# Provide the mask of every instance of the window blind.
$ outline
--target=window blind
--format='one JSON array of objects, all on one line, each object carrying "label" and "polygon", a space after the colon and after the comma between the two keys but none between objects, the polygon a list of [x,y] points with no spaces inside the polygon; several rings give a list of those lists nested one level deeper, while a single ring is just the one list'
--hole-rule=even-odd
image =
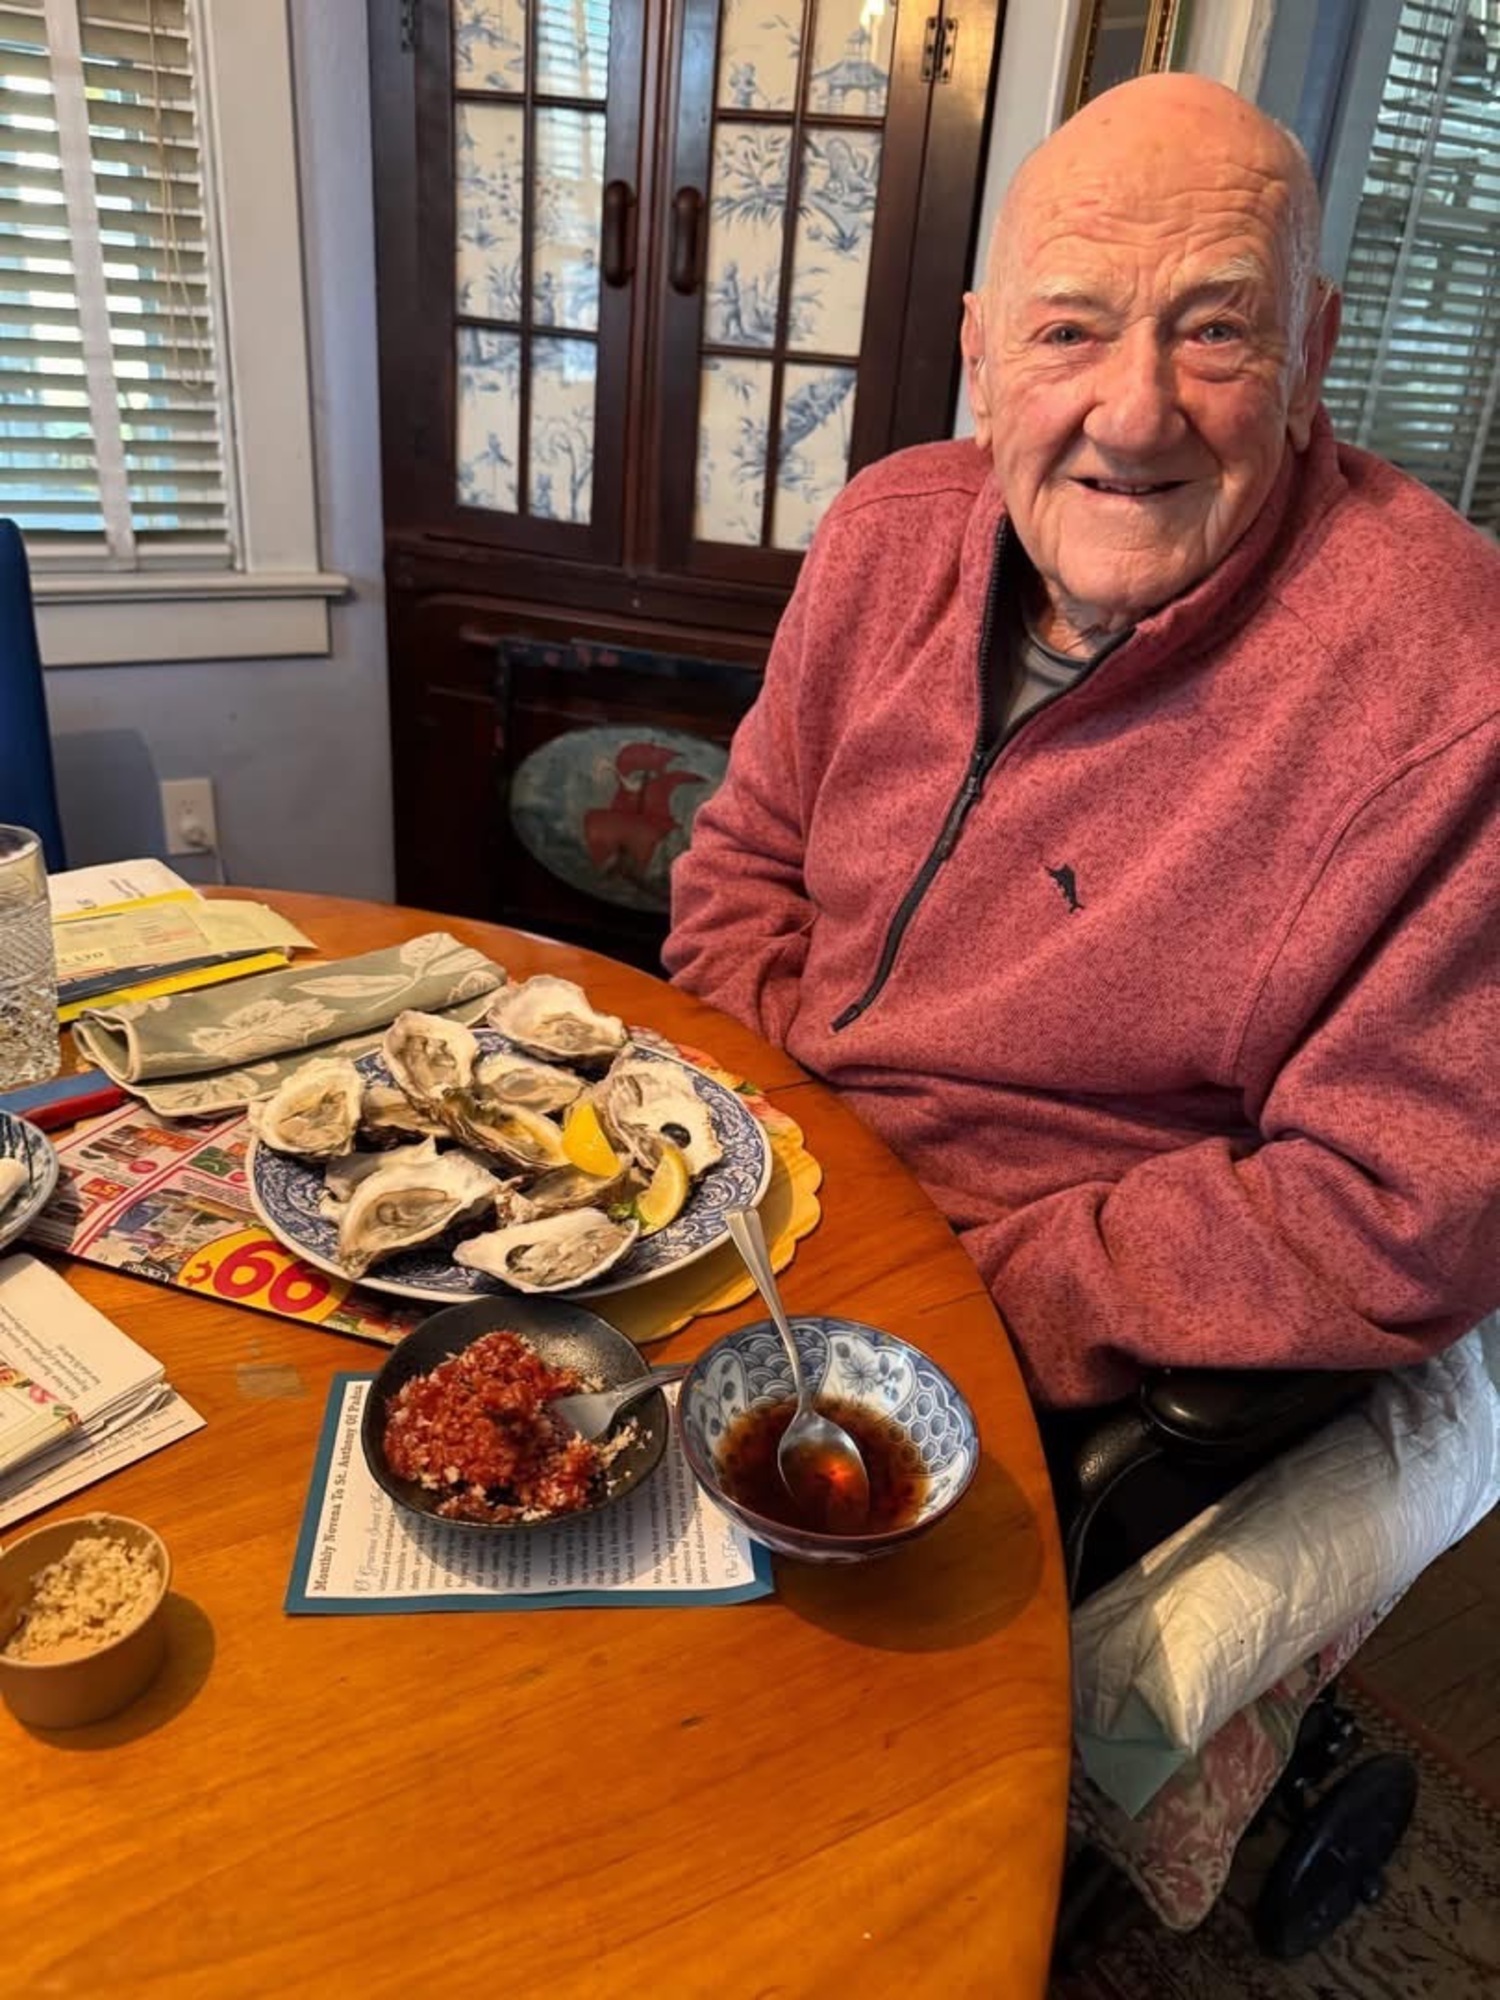
[{"label": "window blind", "polygon": [[34,564],[50,569],[228,567],[232,552],[211,242],[188,0],[0,0],[0,511],[20,523]]},{"label": "window blind", "polygon": [[1500,0],[1407,0],[1401,9],[1343,283],[1343,328],[1324,396],[1340,434],[1394,461],[1428,484],[1481,526],[1500,533],[1500,99]]}]

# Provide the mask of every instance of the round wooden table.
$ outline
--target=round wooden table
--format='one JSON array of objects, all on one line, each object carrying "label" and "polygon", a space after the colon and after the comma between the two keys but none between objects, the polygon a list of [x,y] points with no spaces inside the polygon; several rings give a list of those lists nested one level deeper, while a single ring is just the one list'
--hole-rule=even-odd
[{"label": "round wooden table", "polygon": [[[379,1366],[380,1348],[75,1261],[61,1263],[74,1287],[161,1359],[207,1428],[52,1509],[58,1515],[101,1506],[152,1522],[175,1559],[169,1661],[149,1694],[115,1719],[70,1733],[30,1733],[1,1710],[6,1992],[174,1996],[390,1995],[492,1987],[516,1996],[883,1994],[1033,1996],[1043,1993],[1064,1838],[1069,1718],[1067,1617],[1056,1529],[1036,1430],[1001,1326],[971,1264],[914,1180],[832,1095],[744,1028],[633,968],[495,926],[317,896],[268,895],[332,958],[443,927],[521,976],[544,969],[577,978],[605,1008],[708,1050],[787,1108],[823,1167],[822,1218],[783,1278],[791,1310],[847,1312],[910,1337],[952,1372],[975,1408],[985,1451],[976,1483],[946,1523],[890,1560],[849,1570],[778,1564],[775,1597],[735,1606],[296,1618],[281,1610],[329,1383],[336,1371]],[[689,1358],[729,1326],[764,1316],[756,1303],[691,1324],[651,1351],[653,1359]]]}]

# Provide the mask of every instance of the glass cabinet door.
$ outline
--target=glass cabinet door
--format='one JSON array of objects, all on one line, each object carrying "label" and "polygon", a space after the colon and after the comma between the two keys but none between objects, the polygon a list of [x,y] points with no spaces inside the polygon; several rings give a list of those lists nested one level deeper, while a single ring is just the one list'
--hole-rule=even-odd
[{"label": "glass cabinet door", "polygon": [[401,10],[370,0],[375,57],[386,512],[391,533],[524,557],[512,587],[545,597],[550,559],[562,559],[574,598],[711,626],[731,600],[764,609],[789,590],[816,523],[852,471],[905,441],[947,434],[951,421],[960,294],[969,263],[999,0],[965,0],[961,19],[884,0],[412,0]]},{"label": "glass cabinet door", "polygon": [[[462,512],[464,530],[526,548],[611,562],[620,554],[625,383],[634,280],[641,43],[639,0],[454,0],[450,11],[449,80],[441,102],[424,105],[424,155],[444,157],[450,176],[451,252],[447,286],[452,332],[444,378],[452,383],[448,504]],[[440,118],[448,125],[442,146],[432,126]]]},{"label": "glass cabinet door", "polygon": [[[901,327],[881,325],[881,301],[901,295],[912,224],[912,158],[920,156],[924,18],[903,18],[896,0],[689,0],[681,62],[683,112],[664,234],[669,245],[663,290],[666,554],[668,562],[710,574],[775,576],[806,546],[820,517],[858,462],[861,421],[883,449]],[[693,76],[706,79],[708,104],[689,103]]]}]

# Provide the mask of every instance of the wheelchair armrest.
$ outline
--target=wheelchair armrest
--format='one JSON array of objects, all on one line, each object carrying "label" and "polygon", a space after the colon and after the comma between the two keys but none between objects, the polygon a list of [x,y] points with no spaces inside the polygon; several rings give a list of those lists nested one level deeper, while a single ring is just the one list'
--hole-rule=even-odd
[{"label": "wheelchair armrest", "polygon": [[1377,1371],[1207,1370],[1171,1368],[1148,1377],[1140,1390],[1140,1407],[1150,1433],[1166,1457],[1188,1463],[1230,1467],[1240,1458],[1264,1459],[1293,1444],[1357,1402],[1377,1379]]},{"label": "wheelchair armrest", "polygon": [[1127,1527],[1132,1555],[1162,1539],[1190,1517],[1170,1494],[1152,1496],[1161,1479],[1150,1468],[1198,1468],[1196,1476],[1223,1474],[1226,1489],[1357,1402],[1377,1378],[1376,1372],[1212,1370],[1166,1369],[1149,1376],[1134,1399],[1099,1410],[1069,1449],[1066,1488],[1058,1494],[1070,1602],[1077,1603],[1122,1565],[1108,1554],[1121,1529],[1108,1527],[1111,1518]]}]

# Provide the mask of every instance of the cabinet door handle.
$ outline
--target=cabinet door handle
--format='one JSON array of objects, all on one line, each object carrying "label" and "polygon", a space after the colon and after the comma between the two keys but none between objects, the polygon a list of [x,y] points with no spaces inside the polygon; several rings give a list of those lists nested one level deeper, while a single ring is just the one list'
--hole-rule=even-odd
[{"label": "cabinet door handle", "polygon": [[633,275],[635,264],[635,219],[636,199],[634,191],[627,181],[617,179],[608,183],[603,192],[601,246],[601,271],[604,283],[612,287],[624,286]]},{"label": "cabinet door handle", "polygon": [[698,189],[686,186],[676,191],[672,201],[672,230],[669,269],[669,280],[674,290],[688,296],[697,289],[700,279],[701,224],[703,208],[703,195]]}]

